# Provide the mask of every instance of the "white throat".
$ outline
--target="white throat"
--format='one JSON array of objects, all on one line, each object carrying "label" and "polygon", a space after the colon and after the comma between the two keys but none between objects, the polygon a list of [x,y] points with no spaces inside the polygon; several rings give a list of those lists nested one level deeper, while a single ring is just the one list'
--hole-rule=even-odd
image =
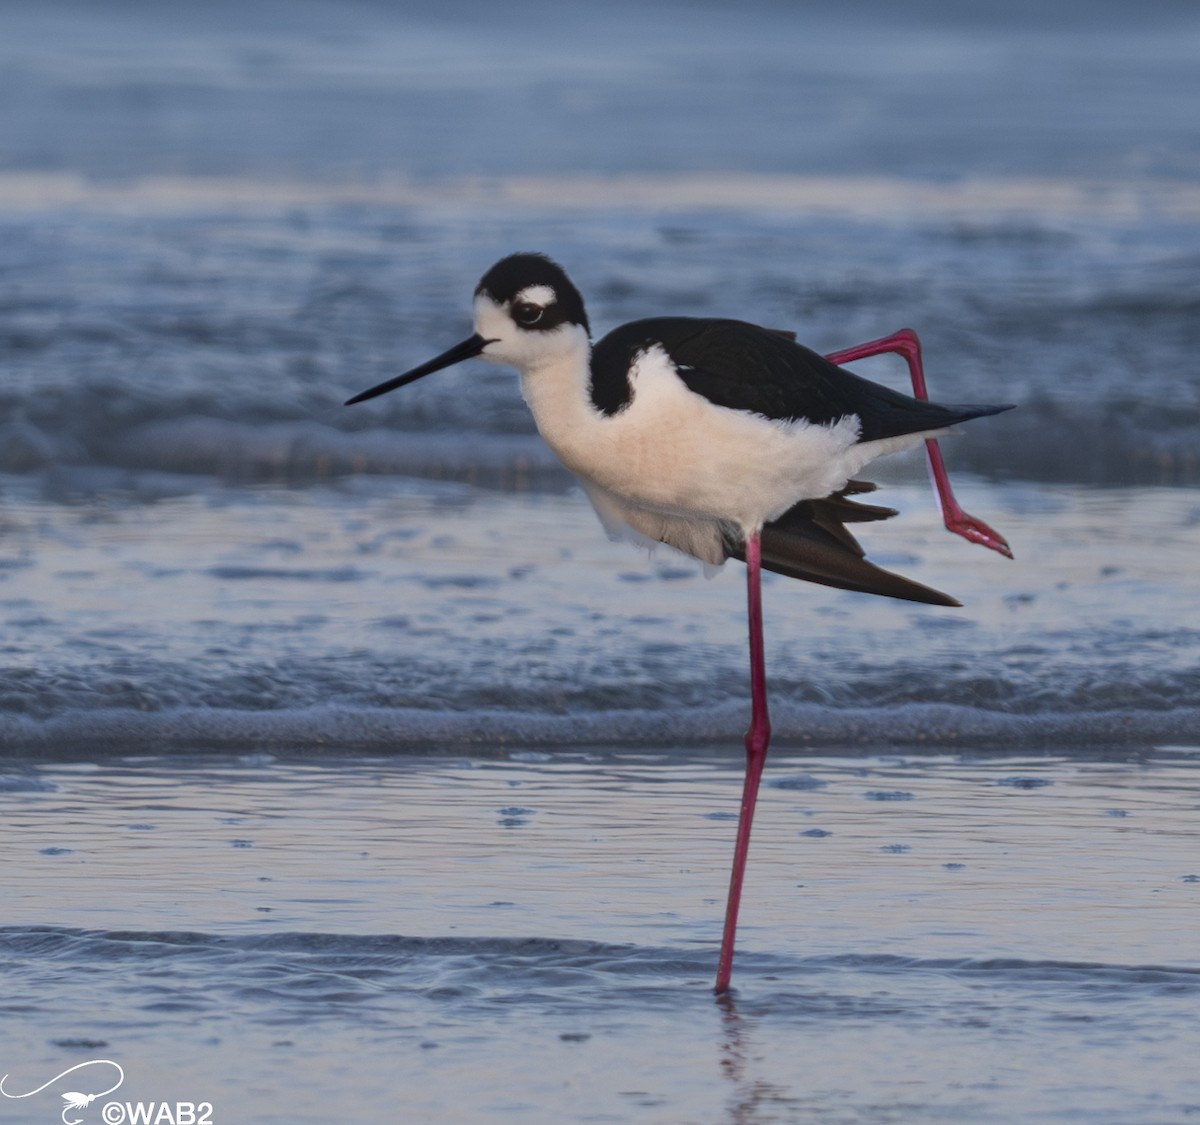
[{"label": "white throat", "polygon": [[540,434],[570,470],[587,473],[585,454],[595,445],[597,428],[602,416],[592,404],[590,390],[590,364],[591,346],[583,329],[577,326],[563,326],[568,329],[570,348],[561,348],[555,354],[535,357],[532,361],[520,366],[522,394],[531,411]]},{"label": "white throat", "polygon": [[588,443],[588,430],[594,426],[600,416],[592,404],[590,394],[590,366],[591,344],[583,326],[567,322],[549,330],[522,329],[515,325],[507,309],[494,301],[485,293],[475,299],[475,329],[480,336],[492,341],[481,354],[481,358],[514,367],[520,372],[522,393],[532,412],[540,433],[568,467],[577,471],[581,468],[579,456]]}]

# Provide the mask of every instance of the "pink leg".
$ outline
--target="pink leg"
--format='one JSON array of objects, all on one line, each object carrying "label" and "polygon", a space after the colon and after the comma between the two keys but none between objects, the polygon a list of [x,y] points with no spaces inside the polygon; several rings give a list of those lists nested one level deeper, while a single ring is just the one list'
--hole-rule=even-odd
[{"label": "pink leg", "polygon": [[746,540],[747,590],[752,710],[751,724],[745,738],[747,762],[722,943],[714,991],[720,996],[729,990],[737,921],[753,816],[761,777],[766,758],[770,735],[765,673],[761,600],[761,536],[757,531]]},{"label": "pink leg", "polygon": [[[1004,538],[984,522],[965,513],[954,498],[940,449],[936,440],[930,438],[926,443],[927,458],[945,525],[951,531],[1011,558],[1012,552]],[[902,355],[908,363],[915,397],[923,401],[929,400],[924,377],[920,342],[914,330],[906,328],[886,337],[827,355],[830,361],[839,364],[887,352],[893,352]]]}]

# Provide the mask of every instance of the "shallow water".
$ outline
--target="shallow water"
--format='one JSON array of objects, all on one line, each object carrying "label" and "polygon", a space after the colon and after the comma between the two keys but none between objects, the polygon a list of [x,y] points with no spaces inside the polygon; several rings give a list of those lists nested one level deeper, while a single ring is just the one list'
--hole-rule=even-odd
[{"label": "shallow water", "polygon": [[[505,494],[458,484],[369,479],[300,490],[210,487],[206,495],[171,495],[171,477],[80,475],[74,481],[103,487],[89,494],[47,495],[28,477],[7,480],[0,599],[5,665],[0,672],[0,737],[8,747],[59,752],[83,745],[155,751],[168,746],[356,745],[388,750],[460,745],[739,744],[746,706],[744,591],[737,567],[706,580],[698,564],[666,552],[652,557],[605,540],[586,501],[577,492]],[[1081,747],[1103,744],[1142,749],[1164,739],[1191,742],[1198,727],[1200,632],[1182,607],[1197,604],[1200,578],[1191,563],[1200,547],[1196,499],[1183,489],[983,488],[964,477],[961,497],[1010,535],[1018,557],[1009,561],[943,532],[927,487],[897,482],[878,494],[904,511],[898,520],[863,534],[873,558],[959,596],[965,608],[945,610],[839,592],[770,577],[766,583],[767,655],[778,744]]]},{"label": "shallow water", "polygon": [[[1186,1121],[1200,1103],[1194,1067],[1200,964],[1195,938],[1198,779],[1195,749],[1132,757],[776,755],[760,809],[732,1000],[718,1004],[710,991],[740,776],[737,756],[676,748],[653,752],[603,751],[416,757],[174,755],[4,763],[2,862],[8,890],[1,940],[9,1034],[5,1068],[27,1088],[85,1058],[115,1058],[128,1072],[121,1098],[211,1101],[220,1121],[402,1120],[651,1121]],[[48,1100],[3,1104],[4,1120],[49,1120]]]}]

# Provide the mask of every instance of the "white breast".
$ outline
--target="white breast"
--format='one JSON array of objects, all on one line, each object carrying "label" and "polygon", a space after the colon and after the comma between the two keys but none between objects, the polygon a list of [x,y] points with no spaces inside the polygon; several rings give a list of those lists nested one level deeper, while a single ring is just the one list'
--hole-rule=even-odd
[{"label": "white breast", "polygon": [[591,405],[585,370],[525,373],[522,387],[542,434],[568,467],[618,498],[674,516],[727,521],[749,531],[774,518],[801,499],[826,496],[844,486],[850,475],[878,453],[871,450],[881,442],[857,446],[858,420],[849,416],[832,425],[815,425],[801,421],[779,421],[715,405],[686,388],[664,350],[657,345],[638,355],[631,372],[632,402],[616,415],[604,415]]}]

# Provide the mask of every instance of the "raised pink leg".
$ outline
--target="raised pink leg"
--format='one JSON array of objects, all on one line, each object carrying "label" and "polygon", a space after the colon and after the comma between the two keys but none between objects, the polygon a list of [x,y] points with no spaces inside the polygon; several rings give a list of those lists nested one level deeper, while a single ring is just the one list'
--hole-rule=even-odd
[{"label": "raised pink leg", "polygon": [[763,633],[761,599],[761,549],[760,534],[756,532],[746,540],[747,592],[752,712],[751,723],[745,738],[747,762],[722,942],[714,991],[719,995],[729,991],[736,928],[754,810],[769,743],[770,733],[763,649]]},{"label": "raised pink leg", "polygon": [[[978,543],[1011,558],[1012,552],[1004,538],[984,522],[964,512],[954,497],[940,449],[935,439],[927,439],[926,446],[928,463],[946,528],[972,542]],[[929,400],[924,377],[920,342],[914,330],[906,328],[888,336],[827,355],[829,361],[840,364],[883,353],[892,352],[902,355],[908,363],[915,397],[923,401]]]}]

